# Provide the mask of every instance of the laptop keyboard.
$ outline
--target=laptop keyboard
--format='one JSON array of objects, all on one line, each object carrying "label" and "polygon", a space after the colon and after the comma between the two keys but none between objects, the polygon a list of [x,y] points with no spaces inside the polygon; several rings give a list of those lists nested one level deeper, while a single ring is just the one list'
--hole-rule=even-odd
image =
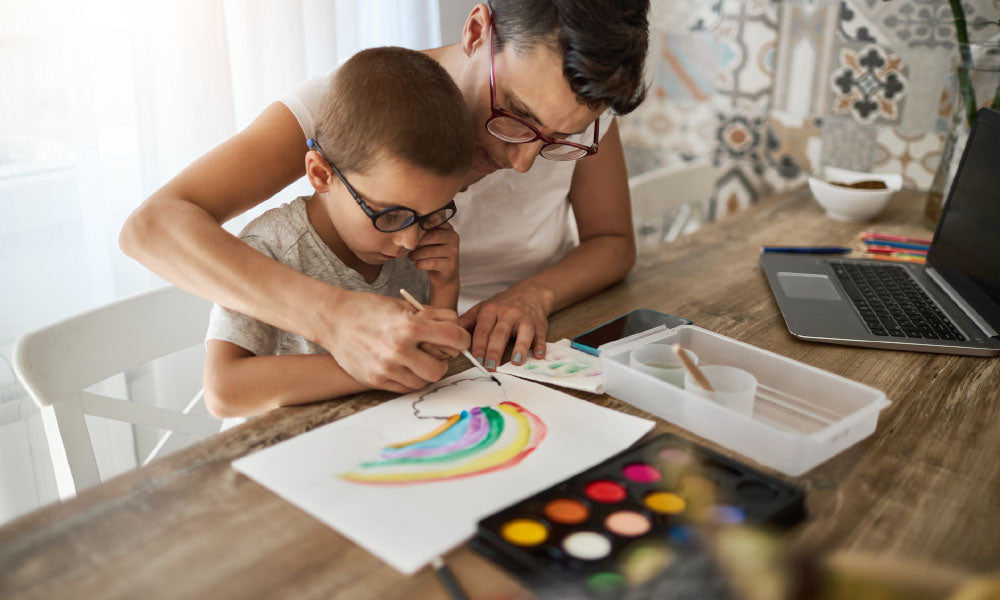
[{"label": "laptop keyboard", "polygon": [[871,333],[878,336],[960,341],[966,339],[921,288],[904,268],[897,265],[879,265],[864,263],[830,262],[831,267]]}]

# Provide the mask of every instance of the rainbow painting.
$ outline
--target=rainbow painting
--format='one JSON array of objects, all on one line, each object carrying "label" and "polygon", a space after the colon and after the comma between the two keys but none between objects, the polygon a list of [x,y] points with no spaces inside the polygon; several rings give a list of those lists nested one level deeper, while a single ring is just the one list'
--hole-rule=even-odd
[{"label": "rainbow painting", "polygon": [[[441,425],[418,437],[386,446],[381,451],[378,459],[361,463],[356,471],[340,475],[344,480],[365,484],[402,485],[444,481],[476,476],[516,466],[535,450],[545,438],[548,428],[537,416],[517,403],[504,401],[495,408],[488,406],[477,407],[449,416]],[[501,437],[507,431],[507,443],[500,444]]]},{"label": "rainbow painting", "polygon": [[375,403],[370,407],[235,460],[234,468],[387,562],[402,573],[413,574],[435,557],[445,554],[475,533],[478,521],[488,512],[518,501],[586,469],[627,448],[650,429],[653,423],[566,394],[554,388],[501,373],[494,374],[501,386],[472,367],[413,393]]}]

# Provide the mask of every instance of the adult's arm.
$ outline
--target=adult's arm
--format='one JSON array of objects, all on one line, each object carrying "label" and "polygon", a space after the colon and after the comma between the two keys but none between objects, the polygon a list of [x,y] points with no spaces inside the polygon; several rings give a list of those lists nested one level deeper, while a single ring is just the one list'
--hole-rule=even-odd
[{"label": "adult's arm", "polygon": [[328,349],[342,368],[364,385],[397,391],[413,389],[443,376],[448,364],[417,348],[422,341],[459,350],[468,346],[469,334],[452,321],[437,319],[428,311],[414,315],[403,302],[347,290],[313,279],[255,251],[222,228],[222,223],[271,197],[304,174],[305,137],[294,115],[281,103],[271,104],[244,130],[202,156],[143,202],[128,219],[118,239],[122,250],[170,282],[217,303],[313,341]]},{"label": "adult's arm", "polygon": [[544,355],[548,316],[558,310],[590,296],[624,277],[634,265],[636,253],[625,161],[616,121],[612,123],[600,144],[599,152],[578,162],[575,167],[569,195],[580,237],[580,244],[559,262],[541,272],[520,281],[508,289],[476,305],[460,317],[459,323],[474,330],[471,349],[474,357],[485,357],[486,367],[492,369],[499,364],[510,337],[516,337],[512,352],[513,363],[520,364],[529,357],[529,350],[533,348],[536,358]]}]

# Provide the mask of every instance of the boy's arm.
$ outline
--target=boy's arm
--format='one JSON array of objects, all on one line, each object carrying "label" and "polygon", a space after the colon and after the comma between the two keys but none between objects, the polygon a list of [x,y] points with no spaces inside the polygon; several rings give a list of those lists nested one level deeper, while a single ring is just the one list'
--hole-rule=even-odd
[{"label": "boy's arm", "polygon": [[437,308],[456,310],[460,290],[459,267],[459,237],[451,225],[447,223],[427,232],[420,240],[417,247],[409,253],[409,258],[418,270],[428,271],[429,283],[429,306]]},{"label": "boy's arm", "polygon": [[263,356],[257,356],[242,347],[226,341],[212,339],[207,342],[204,378],[204,397],[209,410],[215,417],[226,418],[259,414],[278,407],[323,400],[361,391],[368,388],[345,372],[330,354]]},{"label": "boy's arm", "polygon": [[457,304],[460,293],[460,285],[457,283],[451,286],[436,285],[432,282],[429,287],[429,306],[453,310],[457,310]]}]

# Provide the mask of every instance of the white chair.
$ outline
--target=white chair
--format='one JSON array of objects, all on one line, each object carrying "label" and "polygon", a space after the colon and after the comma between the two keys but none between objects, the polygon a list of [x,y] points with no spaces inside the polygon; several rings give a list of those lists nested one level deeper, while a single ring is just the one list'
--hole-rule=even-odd
[{"label": "white chair", "polygon": [[660,168],[631,177],[629,181],[634,226],[640,251],[654,247],[662,243],[673,241],[682,234],[692,232],[702,225],[708,212],[708,205],[716,180],[717,171],[710,161],[700,160]]},{"label": "white chair", "polygon": [[221,420],[190,414],[202,397],[200,390],[181,412],[97,394],[86,389],[128,369],[203,343],[212,303],[170,286],[120,300],[23,335],[16,342],[13,356],[15,373],[40,408],[60,498],[67,499],[86,487],[100,483],[101,479],[85,415],[92,415],[166,430],[143,463],[183,446],[183,436],[174,436],[174,432],[204,437],[219,431]]}]

